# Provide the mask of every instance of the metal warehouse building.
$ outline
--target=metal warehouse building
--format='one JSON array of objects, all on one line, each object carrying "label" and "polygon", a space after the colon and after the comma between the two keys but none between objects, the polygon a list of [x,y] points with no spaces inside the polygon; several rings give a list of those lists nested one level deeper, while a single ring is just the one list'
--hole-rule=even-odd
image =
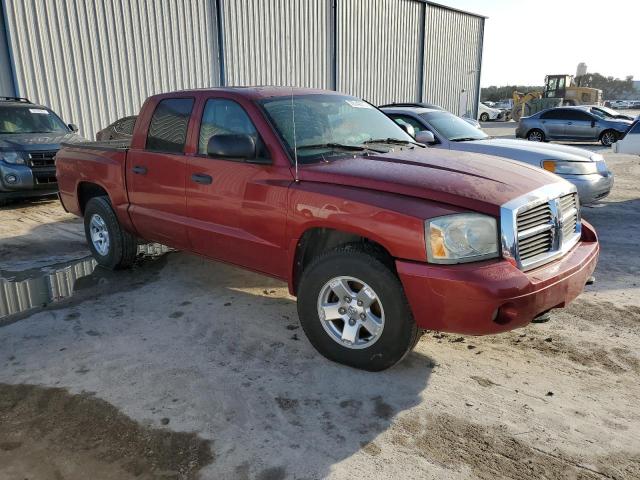
[{"label": "metal warehouse building", "polygon": [[456,113],[476,115],[485,18],[429,2],[414,0],[2,0],[0,41],[0,95],[25,97],[53,108],[67,121],[76,123],[87,138],[121,116],[136,114],[146,96],[168,90],[225,85],[293,85],[337,90],[360,96],[375,104],[422,100],[437,103]]}]

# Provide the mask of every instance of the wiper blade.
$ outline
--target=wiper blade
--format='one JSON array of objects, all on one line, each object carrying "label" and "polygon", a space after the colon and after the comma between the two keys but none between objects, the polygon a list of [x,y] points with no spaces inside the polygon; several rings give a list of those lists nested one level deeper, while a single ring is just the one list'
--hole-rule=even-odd
[{"label": "wiper blade", "polygon": [[482,139],[471,137],[461,137],[457,138],[453,138],[449,140],[451,141],[458,142],[465,141],[469,141],[482,140]]},{"label": "wiper blade", "polygon": [[316,144],[302,145],[297,147],[297,150],[314,149],[320,149],[325,148],[338,149],[352,151],[360,151],[367,150],[367,148],[362,146],[336,143],[322,143],[320,144]]},{"label": "wiper blade", "polygon": [[362,144],[382,143],[398,145],[412,145],[421,146],[423,145],[416,142],[404,140],[393,138],[386,138],[382,139],[371,139],[364,142]]}]

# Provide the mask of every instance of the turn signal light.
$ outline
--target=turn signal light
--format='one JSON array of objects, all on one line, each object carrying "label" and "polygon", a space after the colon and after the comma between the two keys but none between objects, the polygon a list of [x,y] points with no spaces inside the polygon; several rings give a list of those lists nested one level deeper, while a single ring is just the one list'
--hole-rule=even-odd
[{"label": "turn signal light", "polygon": [[553,173],[555,173],[556,169],[556,162],[547,160],[542,162],[542,165],[544,169]]},{"label": "turn signal light", "polygon": [[444,244],[444,239],[442,231],[432,226],[430,230],[431,243],[432,249],[432,253],[434,258],[447,258],[447,253]]}]

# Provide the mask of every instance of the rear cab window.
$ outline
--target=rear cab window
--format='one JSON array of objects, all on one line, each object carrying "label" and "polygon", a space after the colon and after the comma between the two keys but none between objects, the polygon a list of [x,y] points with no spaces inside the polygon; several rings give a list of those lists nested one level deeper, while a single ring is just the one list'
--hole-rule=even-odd
[{"label": "rear cab window", "polygon": [[168,98],[160,101],[156,107],[151,119],[147,136],[145,149],[149,151],[168,153],[183,153],[184,148],[187,136],[187,131],[191,114],[194,104],[194,98]]}]

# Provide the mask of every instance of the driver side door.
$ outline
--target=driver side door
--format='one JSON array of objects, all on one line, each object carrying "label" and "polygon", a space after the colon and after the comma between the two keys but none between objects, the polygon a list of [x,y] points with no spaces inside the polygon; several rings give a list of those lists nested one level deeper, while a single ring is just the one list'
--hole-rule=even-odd
[{"label": "driver side door", "polygon": [[[271,161],[271,156],[249,115],[239,103],[227,98],[208,98],[204,103],[200,119],[197,152],[188,158],[186,177],[187,214],[190,218],[189,237],[193,249],[202,255],[279,277],[286,278],[286,244],[285,239],[287,190],[292,179],[290,170],[274,166]],[[257,144],[257,154],[255,159],[234,159],[209,156],[207,150],[209,140],[213,135],[242,134],[252,136]]]}]

